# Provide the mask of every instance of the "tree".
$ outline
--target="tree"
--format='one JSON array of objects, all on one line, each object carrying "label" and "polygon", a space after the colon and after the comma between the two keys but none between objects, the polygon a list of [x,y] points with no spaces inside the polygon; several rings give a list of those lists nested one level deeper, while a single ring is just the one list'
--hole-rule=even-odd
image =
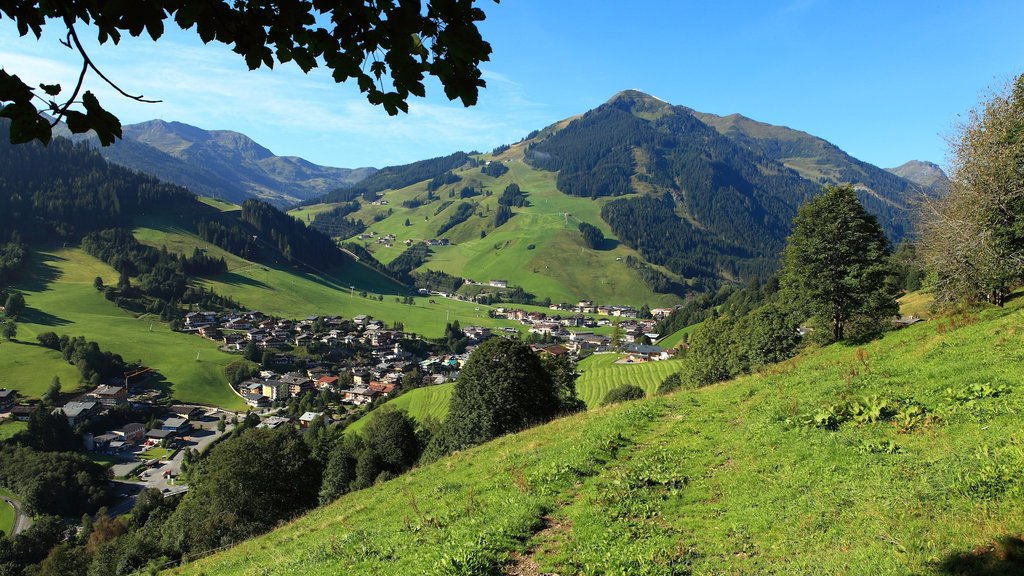
[{"label": "tree", "polygon": [[9,341],[16,339],[17,333],[17,325],[13,322],[7,321],[3,321],[0,325],[0,334],[5,339]]},{"label": "tree", "polygon": [[549,355],[542,357],[541,362],[544,368],[551,377],[559,403],[559,414],[568,414],[586,410],[586,405],[578,396],[575,383],[579,376],[576,369],[576,363],[568,354],[558,355]]},{"label": "tree", "polygon": [[42,397],[43,403],[52,406],[58,401],[62,386],[58,376],[54,376],[49,387]]},{"label": "tree", "polygon": [[[120,120],[102,108],[92,91],[83,91],[85,77],[90,70],[125,97],[145,102],[150,100],[128,94],[100,72],[79,40],[79,29],[93,28],[101,43],[118,43],[124,32],[136,37],[145,32],[155,41],[162,37],[167,23],[195,32],[204,43],[215,41],[228,45],[243,58],[250,69],[292,62],[305,72],[322,65],[330,69],[336,83],[354,79],[371,104],[382,105],[391,116],[408,109],[407,98],[425,95],[425,75],[437,77],[449,99],[461,99],[465,106],[476,104],[479,88],[485,86],[478,64],[489,59],[491,48],[481,37],[476,24],[486,16],[471,0],[430,3],[425,11],[418,2],[393,2],[367,3],[361,0],[277,0],[273,3],[194,0],[155,0],[148,2],[22,2],[0,1],[0,15],[13,21],[22,37],[30,33],[40,40],[45,26],[57,26],[64,43],[82,58],[79,80],[68,94],[57,84],[29,87],[16,75],[0,70],[0,103],[7,103],[0,115],[11,119],[10,142],[51,141],[51,128],[62,119],[75,134],[95,130],[103,146],[122,136]],[[52,122],[42,116],[43,112],[53,117]]]},{"label": "tree", "polygon": [[886,280],[892,275],[889,243],[875,217],[865,211],[851,186],[825,186],[824,194],[805,203],[799,210],[783,254],[780,281],[788,299],[804,312],[829,326],[831,341],[843,340],[852,321],[864,325],[864,332],[877,327],[883,319],[898,314],[894,288]]},{"label": "tree", "polygon": [[934,292],[941,302],[986,300],[997,305],[1002,305],[1009,290],[1024,274],[1024,179],[1021,175],[1024,168],[1024,74],[1016,78],[1008,90],[993,95],[969,116],[952,142],[953,154],[950,192],[946,197],[925,199],[918,225],[921,234],[920,251],[926,266],[934,276]]},{"label": "tree", "polygon": [[218,445],[189,473],[190,490],[168,520],[163,532],[165,544],[171,549],[190,555],[247,538],[266,531],[315,505],[322,473],[301,438],[291,429],[281,428],[276,430],[252,429]]},{"label": "tree", "polygon": [[412,467],[418,461],[422,448],[418,441],[415,420],[404,410],[385,409],[379,410],[363,430],[363,435],[367,448],[373,451],[379,456],[382,469],[397,475]]},{"label": "tree", "polygon": [[24,311],[26,305],[24,295],[19,292],[13,292],[7,296],[5,304],[5,314],[8,318],[15,319]]},{"label": "tree", "polygon": [[501,338],[492,338],[473,351],[460,374],[454,390],[449,413],[438,435],[432,439],[428,452],[429,457],[434,458],[451,451],[462,449],[549,419],[558,414],[560,403],[551,377],[541,364],[540,360],[525,342]]}]

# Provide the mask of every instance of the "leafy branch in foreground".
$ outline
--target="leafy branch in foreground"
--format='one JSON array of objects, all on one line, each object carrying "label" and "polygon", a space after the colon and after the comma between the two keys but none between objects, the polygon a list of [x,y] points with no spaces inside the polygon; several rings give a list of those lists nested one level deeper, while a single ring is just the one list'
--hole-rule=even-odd
[{"label": "leafy branch in foreground", "polygon": [[250,70],[293,61],[304,73],[324,64],[331,72],[335,83],[354,79],[371,104],[382,105],[390,115],[408,111],[409,96],[425,97],[425,75],[438,78],[448,99],[460,99],[466,107],[476,104],[479,88],[485,86],[479,64],[489,59],[491,48],[478,31],[476,23],[485,19],[485,13],[474,5],[475,0],[429,2],[424,12],[418,2],[385,2],[368,4],[360,0],[278,0],[272,3],[193,0],[155,0],[144,2],[65,2],[0,0],[0,18],[13,20],[20,35],[41,39],[45,25],[64,27],[62,44],[79,55],[82,65],[74,87],[65,101],[57,101],[64,88],[59,84],[41,84],[34,89],[15,74],[0,69],[0,117],[10,118],[10,142],[51,141],[53,127],[63,119],[74,134],[94,130],[104,146],[121,137],[121,125],[116,116],[103,109],[91,91],[82,92],[90,70],[123,96],[141,102],[156,102],[124,91],[97,67],[80,42],[77,24],[95,29],[99,43],[119,43],[124,32],[136,38],[145,32],[154,42],[163,36],[168,19],[183,30],[193,30],[205,44],[215,41],[228,45],[244,59]]}]

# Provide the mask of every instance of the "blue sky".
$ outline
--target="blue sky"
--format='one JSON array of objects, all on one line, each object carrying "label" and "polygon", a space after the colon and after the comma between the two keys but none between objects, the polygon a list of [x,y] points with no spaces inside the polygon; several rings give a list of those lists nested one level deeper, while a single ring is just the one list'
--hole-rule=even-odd
[{"label": "blue sky", "polygon": [[[495,53],[483,67],[488,84],[475,108],[446,101],[438,85],[428,85],[428,98],[411,102],[411,114],[392,117],[367,103],[354,85],[335,85],[323,70],[304,75],[291,65],[250,73],[240,58],[221,45],[205,46],[188,32],[172,31],[156,44],[147,39],[126,39],[121,45],[92,48],[94,60],[128,91],[163,100],[159,105],[124,101],[91,76],[88,86],[126,123],[156,118],[181,121],[208,129],[230,129],[246,133],[278,154],[300,156],[320,164],[348,167],[398,164],[461,150],[488,150],[556,121],[597,106],[621,89],[637,88],[672,103],[722,115],[737,112],[761,121],[784,125],[822,136],[858,158],[887,168],[915,158],[945,164],[948,137],[957,121],[988,92],[1024,71],[1024,1],[929,2],[809,0],[773,1],[717,1],[504,0],[501,4],[479,2],[489,17],[481,26]],[[71,81],[80,63],[59,42],[59,28],[48,28],[41,41],[18,37],[9,20],[0,20],[0,66],[34,82]]]}]

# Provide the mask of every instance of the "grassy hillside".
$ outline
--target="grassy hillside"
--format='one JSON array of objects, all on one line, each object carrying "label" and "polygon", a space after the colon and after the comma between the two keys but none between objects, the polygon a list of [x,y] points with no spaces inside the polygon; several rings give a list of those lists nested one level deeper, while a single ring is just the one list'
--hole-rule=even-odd
[{"label": "grassy hillside", "polygon": [[[458,320],[462,325],[482,324],[490,327],[521,326],[517,322],[491,319],[487,316],[488,307],[439,297],[431,305],[430,298],[416,297],[414,305],[402,304],[395,299],[408,295],[408,289],[376,271],[359,263],[351,262],[340,268],[330,268],[309,272],[286,267],[255,263],[242,259],[205,242],[191,232],[187,223],[171,217],[156,217],[140,221],[133,232],[141,242],[153,246],[165,246],[172,252],[191,254],[196,246],[217,257],[223,257],[228,264],[228,273],[204,280],[203,284],[214,289],[217,293],[230,296],[247,306],[270,314],[292,318],[301,318],[311,315],[336,314],[349,317],[365,313],[391,324],[397,321],[403,322],[406,330],[430,337],[438,337],[443,334],[446,321]],[[367,291],[368,297],[360,297],[360,291]]]},{"label": "grassy hillside", "polygon": [[668,376],[679,371],[681,361],[673,360],[635,364],[614,364],[622,356],[618,354],[597,354],[589,357],[580,362],[578,366],[580,376],[576,383],[578,396],[591,408],[598,406],[610,389],[623,384],[633,384],[643,388],[648,395],[653,395],[659,384]]},{"label": "grassy hillside", "polygon": [[[438,230],[451,216],[460,201],[476,205],[476,213],[467,220],[441,235],[450,239],[454,245],[433,247],[431,260],[420,268],[438,270],[484,283],[492,279],[506,279],[541,298],[548,297],[557,302],[574,302],[582,297],[606,303],[668,305],[680,302],[677,296],[653,293],[624,262],[626,256],[640,257],[637,252],[618,243],[607,224],[600,217],[600,209],[610,198],[594,200],[569,196],[558,191],[555,186],[555,173],[534,169],[522,161],[522,144],[496,156],[480,156],[485,161],[501,158],[510,170],[497,179],[481,173],[481,167],[466,167],[453,171],[463,180],[443,187],[435,192],[437,199],[416,208],[404,208],[403,202],[414,199],[426,200],[427,182],[383,193],[388,205],[363,205],[362,210],[350,216],[370,224],[368,230],[382,234],[394,233],[397,241],[390,247],[372,242],[365,243],[379,261],[388,263],[404,250],[406,240],[418,241],[439,237]],[[494,228],[498,197],[508,184],[517,183],[528,195],[529,207],[513,208],[514,216],[502,226]],[[578,227],[582,220],[601,228],[608,239],[603,250],[592,250],[584,246]],[[335,206],[328,203],[294,209],[291,214],[303,221]],[[494,193],[459,200],[458,193],[466,185]],[[374,223],[374,218],[390,211],[394,213]],[[456,197],[448,198],[449,191],[455,191]]]},{"label": "grassy hillside", "polygon": [[156,318],[146,317],[136,318],[105,299],[92,285],[94,278],[100,276],[109,284],[116,283],[118,275],[112,268],[77,249],[62,248],[35,251],[28,276],[34,279],[14,287],[25,293],[28,309],[23,321],[18,323],[18,342],[0,344],[0,386],[16,389],[28,396],[39,396],[45,391],[54,375],[60,376],[65,390],[73,390],[79,382],[79,374],[75,368],[66,364],[58,353],[46,350],[36,344],[36,335],[47,331],[77,336],[98,342],[102,348],[119,354],[129,361],[137,360],[158,370],[165,378],[175,397],[182,401],[210,404],[237,409],[245,406],[228,386],[221,369],[235,357],[218,350],[215,343],[193,336],[173,332]]},{"label": "grassy hillside", "polygon": [[[1024,313],[1018,300],[1006,308],[921,324],[860,346],[836,345],[808,353],[763,373],[703,389],[587,412],[463,452],[389,482],[344,497],[268,535],[171,572],[175,574],[496,574],[506,564],[510,573],[615,574],[1015,574],[1022,570],[1019,535],[1024,531],[1024,480],[1019,473],[1024,461],[1019,415],[1024,406],[1024,387],[1019,368],[1024,337]],[[928,416],[914,421],[847,422],[833,430],[795,425],[802,416],[843,402],[872,396],[924,406]]]},{"label": "grassy hillside", "polygon": [[[409,415],[418,420],[429,417],[442,421],[448,414],[450,400],[454,389],[454,382],[414,389],[386,403],[386,407],[408,411]],[[375,416],[375,412],[361,418],[345,429],[346,433],[357,433]]]},{"label": "grassy hillside", "polygon": [[16,518],[13,506],[2,500],[0,500],[0,533],[11,534],[14,527],[14,523]]}]

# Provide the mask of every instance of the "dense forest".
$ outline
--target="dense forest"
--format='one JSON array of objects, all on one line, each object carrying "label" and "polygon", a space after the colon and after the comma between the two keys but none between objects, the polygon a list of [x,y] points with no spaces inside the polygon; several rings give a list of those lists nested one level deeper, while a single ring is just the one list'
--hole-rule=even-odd
[{"label": "dense forest", "polygon": [[186,190],[105,162],[99,154],[84,144],[75,144],[63,138],[58,138],[45,147],[36,143],[13,146],[3,139],[0,146],[0,230],[16,231],[27,241],[61,238],[75,240],[94,230],[128,225],[132,217],[139,214],[167,209],[180,210],[182,206],[195,202],[195,197]]},{"label": "dense forest", "polygon": [[469,155],[463,152],[457,152],[451,155],[424,160],[405,165],[385,167],[353,187],[339,189],[328,193],[320,197],[302,203],[302,205],[321,203],[348,202],[357,198],[375,196],[377,192],[392,189],[399,189],[426,180],[431,180],[465,164],[470,161]]},{"label": "dense forest", "polygon": [[359,201],[345,202],[328,211],[316,214],[311,223],[310,227],[331,237],[346,238],[362,233],[367,227],[362,221],[346,217],[360,209]]},{"label": "dense forest", "polygon": [[258,241],[269,245],[279,251],[288,262],[313,269],[337,265],[346,261],[343,253],[339,250],[330,237],[316,230],[312,230],[297,220],[267,203],[257,200],[251,199],[242,203],[241,220],[253,226],[258,235]]}]

